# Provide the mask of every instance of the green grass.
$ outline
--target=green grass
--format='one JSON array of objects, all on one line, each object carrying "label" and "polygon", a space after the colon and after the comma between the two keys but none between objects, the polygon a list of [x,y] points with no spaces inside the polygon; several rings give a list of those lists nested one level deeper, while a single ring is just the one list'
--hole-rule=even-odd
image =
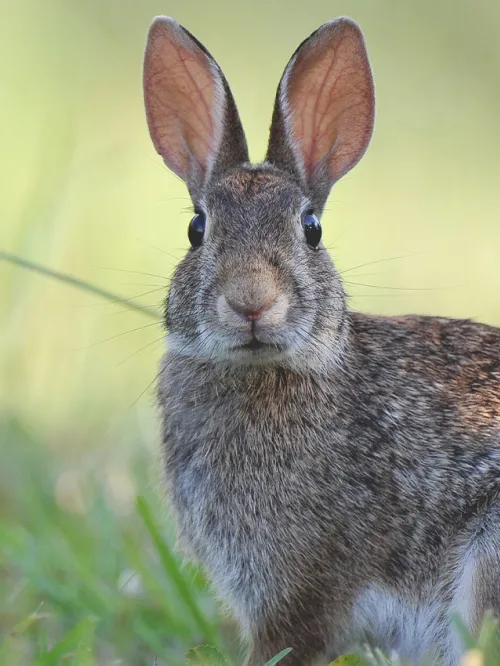
[{"label": "green grass", "polygon": [[[211,665],[238,663],[235,629],[230,620],[221,615],[201,573],[184,563],[175,551],[173,534],[156,486],[155,474],[147,472],[152,461],[139,454],[132,462],[133,478],[114,486],[112,469],[103,474],[72,469],[65,457],[51,454],[43,443],[14,420],[0,423],[0,499],[2,508],[0,522],[0,664],[7,666],[53,666],[65,664],[76,666],[127,665]],[[282,659],[289,650],[285,650],[267,664],[272,666]],[[212,646],[192,649],[198,643]],[[223,650],[228,656],[223,658],[218,650]]]},{"label": "green grass", "polygon": [[183,563],[173,549],[173,536],[148,469],[152,462],[140,454],[132,461],[133,477],[127,481],[118,477],[113,480],[113,468],[102,474],[97,471],[74,470],[64,456],[51,454],[47,447],[18,423],[6,421],[0,425],[0,497],[1,501],[0,536],[0,663],[11,666],[30,664],[149,664],[184,664],[184,655],[194,644],[205,643],[221,646],[221,635],[233,631],[221,618],[200,574]]}]

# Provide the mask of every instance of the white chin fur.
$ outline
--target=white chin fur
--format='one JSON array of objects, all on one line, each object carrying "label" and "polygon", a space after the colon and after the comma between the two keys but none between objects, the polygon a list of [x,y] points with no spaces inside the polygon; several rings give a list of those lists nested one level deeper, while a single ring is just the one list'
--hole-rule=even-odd
[{"label": "white chin fur", "polygon": [[310,371],[323,372],[330,366],[338,361],[338,354],[342,348],[342,343],[337,350],[335,345],[331,348],[320,341],[308,338],[308,331],[303,330],[295,332],[280,333],[279,338],[274,341],[277,347],[272,347],[270,339],[264,340],[271,345],[256,351],[238,348],[238,345],[245,344],[250,341],[246,339],[237,340],[224,338],[212,330],[206,331],[200,330],[195,340],[189,339],[175,333],[168,332],[167,343],[168,352],[177,355],[185,356],[194,360],[224,363],[228,363],[241,366],[246,365],[279,365],[288,367],[296,372],[306,372]]},{"label": "white chin fur", "polygon": [[266,340],[266,346],[257,350],[244,349],[240,346],[250,343],[251,339],[247,334],[240,340],[228,340],[211,331],[200,330],[195,341],[173,333],[167,333],[167,348],[171,352],[203,361],[222,362],[230,362],[238,364],[268,364],[283,360],[289,356],[293,348],[282,334],[279,341],[273,342]]}]

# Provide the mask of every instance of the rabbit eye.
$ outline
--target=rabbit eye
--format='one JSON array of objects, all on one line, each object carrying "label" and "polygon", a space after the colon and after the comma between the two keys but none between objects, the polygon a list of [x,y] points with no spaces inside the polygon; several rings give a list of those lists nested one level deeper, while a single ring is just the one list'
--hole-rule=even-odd
[{"label": "rabbit eye", "polygon": [[319,244],[321,240],[322,235],[322,231],[320,223],[313,213],[307,213],[303,220],[303,225],[306,241],[310,247],[316,249]]},{"label": "rabbit eye", "polygon": [[206,217],[204,212],[198,211],[195,215],[190,222],[188,229],[188,237],[192,247],[195,248],[199,247],[202,244],[205,231]]}]

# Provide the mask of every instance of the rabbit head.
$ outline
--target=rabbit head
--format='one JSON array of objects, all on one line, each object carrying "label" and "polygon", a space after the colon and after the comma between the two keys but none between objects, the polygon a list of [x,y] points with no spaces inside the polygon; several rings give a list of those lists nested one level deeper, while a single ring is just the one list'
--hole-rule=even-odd
[{"label": "rabbit head", "polygon": [[144,64],[145,108],[152,141],[168,167],[187,183],[195,213],[189,227],[190,249],[174,273],[168,299],[166,321],[169,333],[169,347],[173,352],[208,360],[244,364],[281,363],[299,369],[323,364],[339,358],[345,338],[346,308],[342,283],[321,240],[320,216],[332,185],[356,164],[366,150],[373,129],[374,111],[373,82],[362,35],[356,24],[344,18],[324,24],[299,46],[285,69],[278,87],[265,162],[256,166],[250,164],[245,137],[229,86],[216,61],[188,31],[170,18],[158,17],[150,28]]}]

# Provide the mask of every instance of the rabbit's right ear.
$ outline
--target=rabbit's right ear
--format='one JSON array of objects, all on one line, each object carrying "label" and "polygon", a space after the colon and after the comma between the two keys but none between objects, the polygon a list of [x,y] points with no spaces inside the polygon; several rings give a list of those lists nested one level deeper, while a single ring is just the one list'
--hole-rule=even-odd
[{"label": "rabbit's right ear", "polygon": [[374,119],[374,92],[372,76],[362,34],[356,23],[349,19],[341,18],[324,24],[299,46],[287,66],[279,85],[275,105],[266,160],[291,173],[301,181],[316,211],[322,209],[333,184],[355,165],[365,152],[372,134]]},{"label": "rabbit's right ear", "polygon": [[203,46],[185,29],[171,18],[160,16],[154,20],[149,31],[144,64],[144,91],[147,120],[152,140],[157,151],[163,158],[168,167],[184,180],[194,198],[199,196],[211,178],[249,160],[245,138],[234,101],[227,83],[217,63]]}]

